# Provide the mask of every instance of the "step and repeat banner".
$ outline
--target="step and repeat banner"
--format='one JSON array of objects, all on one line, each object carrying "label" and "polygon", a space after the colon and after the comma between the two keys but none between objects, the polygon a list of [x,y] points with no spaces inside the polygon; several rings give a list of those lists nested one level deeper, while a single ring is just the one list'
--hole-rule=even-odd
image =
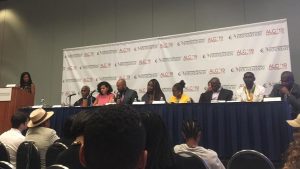
[{"label": "step and repeat banner", "polygon": [[286,19],[223,28],[196,32],[137,40],[99,45],[64,49],[63,52],[63,63],[62,86],[61,100],[64,104],[68,95],[76,93],[77,95],[72,98],[73,102],[81,97],[80,90],[83,85],[88,85],[92,90],[96,89],[97,84],[102,81],[108,81],[116,92],[116,81],[121,78],[126,79],[128,87],[137,91],[140,99],[146,91],[148,81],[154,78],[158,80],[165,95],[168,99],[172,94],[172,86],[181,80],[186,82],[185,92],[197,102],[201,93],[205,92],[207,86],[207,82],[213,77],[219,77],[223,88],[229,89],[235,92],[237,88],[243,85],[243,74],[249,71],[254,73],[256,77],[256,83],[262,85],[266,88],[266,96],[270,93],[272,86],[280,81],[280,74],[284,71],[291,70],[289,46],[287,23]]}]

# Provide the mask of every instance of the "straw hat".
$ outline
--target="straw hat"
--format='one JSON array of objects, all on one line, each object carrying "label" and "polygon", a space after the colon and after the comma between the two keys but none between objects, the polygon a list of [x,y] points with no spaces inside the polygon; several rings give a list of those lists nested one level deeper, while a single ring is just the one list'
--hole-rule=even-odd
[{"label": "straw hat", "polygon": [[287,122],[290,126],[295,127],[300,127],[300,114],[298,114],[297,118],[293,120],[287,120]]},{"label": "straw hat", "polygon": [[30,117],[29,115],[30,120],[27,124],[28,127],[35,127],[41,124],[51,117],[54,113],[53,111],[49,112],[46,112],[44,109],[40,108],[39,109],[35,109],[35,110],[31,112]]}]

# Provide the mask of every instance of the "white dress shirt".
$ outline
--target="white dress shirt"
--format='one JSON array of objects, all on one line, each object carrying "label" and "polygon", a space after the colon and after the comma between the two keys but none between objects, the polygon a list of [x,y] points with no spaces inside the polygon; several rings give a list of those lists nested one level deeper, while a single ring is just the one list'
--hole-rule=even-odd
[{"label": "white dress shirt", "polygon": [[12,165],[16,166],[16,153],[19,146],[24,140],[25,142],[25,138],[19,130],[14,128],[11,128],[11,129],[5,132],[1,135],[0,136],[0,141],[4,144],[5,144],[10,156],[10,161]]},{"label": "white dress shirt", "polygon": [[[251,101],[256,102],[261,102],[263,99],[265,93],[265,89],[264,87],[259,85],[255,85],[255,89],[253,95],[253,100]],[[236,92],[236,100],[242,102],[247,102],[247,96],[244,90],[244,87],[240,87]]]}]

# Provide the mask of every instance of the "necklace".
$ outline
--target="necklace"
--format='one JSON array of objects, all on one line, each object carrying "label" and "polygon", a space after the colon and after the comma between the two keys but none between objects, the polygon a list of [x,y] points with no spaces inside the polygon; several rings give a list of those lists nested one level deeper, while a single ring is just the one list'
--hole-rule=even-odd
[{"label": "necklace", "polygon": [[248,90],[246,86],[244,86],[244,90],[246,95],[247,100],[245,101],[249,102],[253,102],[253,97],[256,85],[254,84],[250,90]]}]

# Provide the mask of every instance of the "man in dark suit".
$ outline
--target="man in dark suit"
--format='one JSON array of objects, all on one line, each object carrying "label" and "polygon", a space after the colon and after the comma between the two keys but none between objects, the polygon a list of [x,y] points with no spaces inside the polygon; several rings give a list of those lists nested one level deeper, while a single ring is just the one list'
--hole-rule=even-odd
[{"label": "man in dark suit", "polygon": [[116,98],[116,103],[119,104],[132,104],[136,98],[137,101],[138,100],[138,96],[137,92],[131,89],[130,89],[127,87],[125,79],[119,79],[116,84],[118,92]]},{"label": "man in dark suit", "polygon": [[289,71],[286,71],[281,74],[281,83],[279,84],[275,84],[269,96],[270,97],[280,97],[291,105],[293,109],[293,116],[296,117],[296,115],[300,113],[300,87],[298,84],[294,83],[294,78],[293,73]]},{"label": "man in dark suit", "polygon": [[[74,103],[74,106],[92,106],[93,104],[96,99],[96,98],[90,95],[90,88],[88,86],[84,86],[81,88],[81,92],[82,98],[81,98]],[[85,104],[87,105],[84,105],[84,103],[85,101],[86,102]]]},{"label": "man in dark suit", "polygon": [[206,91],[206,92],[201,94],[199,101],[199,103],[209,103],[213,100],[221,100],[230,101],[232,99],[233,93],[231,90],[223,89],[221,86],[220,80],[216,77],[214,77],[209,81],[211,84],[212,90],[210,91]]}]

